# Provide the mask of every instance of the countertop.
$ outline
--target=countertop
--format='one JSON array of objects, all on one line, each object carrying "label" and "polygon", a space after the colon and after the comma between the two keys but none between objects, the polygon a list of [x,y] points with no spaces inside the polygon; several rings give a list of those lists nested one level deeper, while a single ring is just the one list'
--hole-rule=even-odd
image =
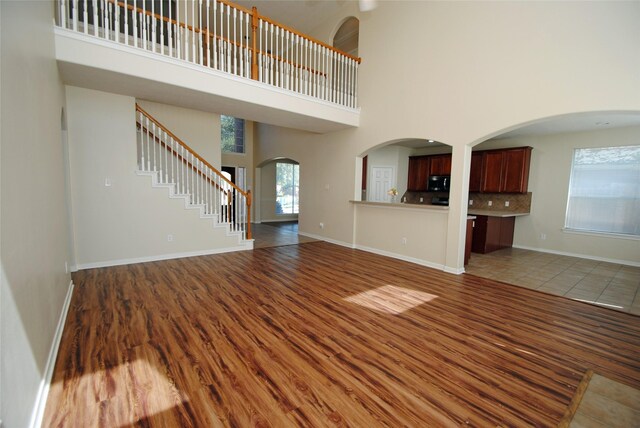
[{"label": "countertop", "polygon": [[372,206],[379,207],[391,208],[408,209],[414,209],[436,211],[447,213],[449,210],[449,206],[443,206],[423,204],[399,203],[372,202],[366,201],[356,201],[352,200],[348,201],[356,205]]},{"label": "countertop", "polygon": [[505,211],[493,210],[473,209],[469,209],[468,212],[469,215],[494,216],[492,217],[512,217],[529,215],[529,212],[515,212]]}]

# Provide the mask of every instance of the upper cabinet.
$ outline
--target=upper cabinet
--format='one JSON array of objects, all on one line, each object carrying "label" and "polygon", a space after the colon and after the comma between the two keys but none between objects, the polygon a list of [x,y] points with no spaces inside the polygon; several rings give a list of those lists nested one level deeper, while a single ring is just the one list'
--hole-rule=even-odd
[{"label": "upper cabinet", "polygon": [[471,165],[470,169],[469,192],[481,192],[483,158],[483,152],[472,152]]},{"label": "upper cabinet", "polygon": [[450,175],[451,171],[451,164],[452,154],[442,154],[440,155],[435,155],[413,156],[409,157],[408,182],[407,190],[412,191],[427,191],[427,182],[430,175]]},{"label": "upper cabinet", "polygon": [[[474,159],[472,156],[472,166],[470,176],[470,192],[478,191],[477,177],[480,176],[479,191],[486,193],[526,193],[528,189],[528,181],[531,152],[532,147],[520,147],[514,148],[474,152],[475,160],[475,171],[474,168]],[[478,170],[479,156],[481,157],[480,173]]]},{"label": "upper cabinet", "polygon": [[407,190],[412,191],[426,191],[428,177],[430,173],[430,156],[413,156],[409,158],[408,181]]},{"label": "upper cabinet", "polygon": [[451,175],[452,154],[444,154],[442,155],[435,155],[429,156],[430,160],[430,171],[429,175]]}]

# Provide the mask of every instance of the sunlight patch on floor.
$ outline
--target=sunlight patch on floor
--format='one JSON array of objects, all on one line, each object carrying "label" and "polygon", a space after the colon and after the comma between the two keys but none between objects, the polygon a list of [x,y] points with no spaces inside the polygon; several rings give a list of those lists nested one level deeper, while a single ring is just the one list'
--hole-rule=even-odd
[{"label": "sunlight patch on floor", "polygon": [[406,288],[390,285],[386,285],[381,287],[363,292],[356,295],[345,298],[346,301],[371,309],[381,312],[397,315],[437,298],[439,296],[428,293]]}]

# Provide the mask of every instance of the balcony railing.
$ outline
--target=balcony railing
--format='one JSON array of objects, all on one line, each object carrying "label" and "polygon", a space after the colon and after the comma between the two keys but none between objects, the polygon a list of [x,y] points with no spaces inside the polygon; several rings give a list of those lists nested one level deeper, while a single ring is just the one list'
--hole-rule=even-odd
[{"label": "balcony railing", "polygon": [[56,0],[57,7],[57,25],[66,29],[181,60],[244,78],[256,80],[265,84],[350,108],[357,108],[358,65],[362,60],[260,15],[255,7],[251,10],[219,0]]}]

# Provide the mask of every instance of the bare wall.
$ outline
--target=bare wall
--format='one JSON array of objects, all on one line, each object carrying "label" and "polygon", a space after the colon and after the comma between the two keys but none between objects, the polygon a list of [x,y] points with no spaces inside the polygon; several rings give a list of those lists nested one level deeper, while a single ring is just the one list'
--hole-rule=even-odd
[{"label": "bare wall", "polygon": [[55,60],[52,23],[54,6],[49,2],[15,2],[1,1],[0,5],[1,81],[0,135],[1,147],[1,176],[0,253],[2,269],[0,296],[0,341],[1,351],[0,374],[0,418],[6,427],[25,427],[29,425],[39,388],[44,383],[45,367],[71,278],[65,271],[65,262],[69,261],[67,214],[64,190],[64,165],[61,135],[61,118],[64,96]]}]

